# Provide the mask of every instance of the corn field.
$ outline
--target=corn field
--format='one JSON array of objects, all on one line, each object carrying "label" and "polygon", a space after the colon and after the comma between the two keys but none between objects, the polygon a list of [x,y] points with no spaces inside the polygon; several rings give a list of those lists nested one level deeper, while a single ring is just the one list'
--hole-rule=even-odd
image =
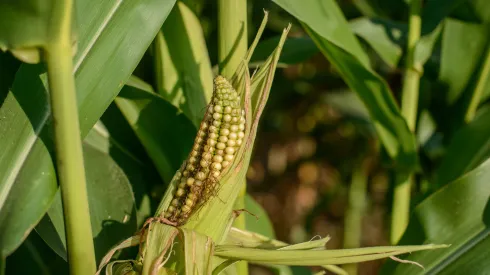
[{"label": "corn field", "polygon": [[0,274],[136,275],[179,274],[270,274],[293,275],[320,274],[490,274],[490,159],[490,1],[481,0],[169,0],[0,0]]}]

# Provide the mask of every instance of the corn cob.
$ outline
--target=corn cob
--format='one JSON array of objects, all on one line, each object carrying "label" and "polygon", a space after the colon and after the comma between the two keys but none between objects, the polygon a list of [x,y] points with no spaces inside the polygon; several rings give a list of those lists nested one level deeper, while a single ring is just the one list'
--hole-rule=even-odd
[{"label": "corn cob", "polygon": [[219,179],[222,171],[230,165],[243,141],[245,129],[245,118],[241,103],[240,97],[227,80],[221,76],[217,76],[214,80],[213,96],[202,121],[191,151],[182,168],[177,172],[175,179],[179,182],[170,205],[165,212],[164,217],[170,221],[178,225],[184,224],[192,214],[215,194],[219,187]]}]

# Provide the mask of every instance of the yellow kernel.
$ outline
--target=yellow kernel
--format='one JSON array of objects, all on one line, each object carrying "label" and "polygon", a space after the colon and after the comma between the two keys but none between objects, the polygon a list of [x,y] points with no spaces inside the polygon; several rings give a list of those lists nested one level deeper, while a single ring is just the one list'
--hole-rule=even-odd
[{"label": "yellow kernel", "polygon": [[212,139],[208,139],[207,144],[212,147],[216,146],[216,142],[217,144],[216,140]]},{"label": "yellow kernel", "polygon": [[219,127],[221,124],[222,123],[218,120],[214,120],[213,123],[214,126]]},{"label": "yellow kernel", "polygon": [[191,177],[189,178],[188,178],[186,182],[188,186],[192,186],[195,180],[195,179]]},{"label": "yellow kernel", "polygon": [[220,135],[224,136],[228,136],[230,133],[229,129],[224,129],[222,128],[220,132]]},{"label": "yellow kernel", "polygon": [[224,113],[229,114],[232,112],[232,108],[230,106],[226,106],[224,109]]},{"label": "yellow kernel", "polygon": [[204,180],[206,177],[205,173],[201,171],[196,174],[196,179],[199,180]]},{"label": "yellow kernel", "polygon": [[202,168],[203,166],[204,168],[209,166],[209,162],[205,160],[201,160],[200,165],[201,163]]},{"label": "yellow kernel", "polygon": [[171,205],[170,205],[167,210],[171,212],[174,212],[175,211],[175,207]]},{"label": "yellow kernel", "polygon": [[230,162],[226,161],[224,161],[221,163],[224,169],[225,168],[230,164]]},{"label": "yellow kernel", "polygon": [[214,162],[212,166],[212,169],[215,170],[221,170],[222,167],[220,163]]},{"label": "yellow kernel", "polygon": [[164,217],[168,219],[169,218],[172,216],[172,213],[167,211],[166,213],[165,211]]},{"label": "yellow kernel", "polygon": [[219,155],[215,155],[213,158],[214,163],[215,162],[218,162],[219,163],[223,161],[223,157]]},{"label": "yellow kernel", "polygon": [[187,206],[189,205],[185,205],[182,207],[182,211],[185,213],[187,213],[191,211],[191,207]]},{"label": "yellow kernel", "polygon": [[219,141],[225,143],[228,141],[228,137],[223,135],[221,135],[218,140]]},{"label": "yellow kernel", "polygon": [[217,143],[216,148],[220,150],[222,150],[226,148],[226,144],[222,142],[218,142],[220,143]]},{"label": "yellow kernel", "polygon": [[236,140],[238,136],[237,135],[237,134],[233,132],[231,133],[230,133],[228,137],[230,138],[228,139],[235,140]]},{"label": "yellow kernel", "polygon": [[213,119],[219,120],[220,118],[221,120],[222,115],[219,113],[214,113],[213,115]]},{"label": "yellow kernel", "polygon": [[225,150],[226,154],[234,154],[235,150],[233,147],[227,147]]},{"label": "yellow kernel", "polygon": [[224,150],[217,150],[216,153],[216,155],[224,155]]},{"label": "yellow kernel", "polygon": [[238,132],[238,137],[239,139],[243,139],[244,135],[244,132]]},{"label": "yellow kernel", "polygon": [[193,183],[197,186],[202,186],[203,182],[201,180],[197,180]]},{"label": "yellow kernel", "polygon": [[230,128],[231,131],[234,132],[238,132],[239,129],[237,125],[231,125]]},{"label": "yellow kernel", "polygon": [[184,189],[182,188],[178,188],[177,193],[176,191],[176,196],[179,197],[183,196],[185,193]]},{"label": "yellow kernel", "polygon": [[242,139],[238,139],[236,142],[237,146],[240,146],[242,143]]},{"label": "yellow kernel", "polygon": [[173,199],[171,203],[173,206],[177,207],[179,204],[179,200],[177,199]]},{"label": "yellow kernel", "polygon": [[227,146],[233,147],[236,146],[236,141],[231,139],[227,141]]},{"label": "yellow kernel", "polygon": [[226,161],[230,161],[233,160],[234,155],[230,154],[226,154],[224,157],[224,158]]},{"label": "yellow kernel", "polygon": [[202,156],[202,158],[206,160],[210,160],[212,157],[211,153],[206,152],[206,154],[205,152]]},{"label": "yellow kernel", "polygon": [[185,203],[186,201],[186,205],[190,206],[191,208],[193,206],[194,202],[194,201],[190,199],[186,199]]},{"label": "yellow kernel", "polygon": [[232,121],[232,117],[228,114],[227,114],[223,116],[223,120],[226,122],[228,122]]},{"label": "yellow kernel", "polygon": [[221,113],[222,111],[222,106],[218,105],[215,105],[214,107],[214,111],[217,112]]},{"label": "yellow kernel", "polygon": [[209,131],[212,133],[217,133],[218,132],[218,128],[216,126],[212,125],[209,127]]}]

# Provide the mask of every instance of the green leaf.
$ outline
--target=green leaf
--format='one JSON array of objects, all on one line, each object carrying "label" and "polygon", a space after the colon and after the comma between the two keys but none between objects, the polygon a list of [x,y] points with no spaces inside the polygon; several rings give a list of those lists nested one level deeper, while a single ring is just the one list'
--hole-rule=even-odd
[{"label": "green leaf", "polygon": [[36,232],[31,232],[29,235],[19,248],[11,255],[6,258],[6,274],[41,274],[43,275],[58,274],[62,275],[69,274],[68,263],[56,254],[43,240]]},{"label": "green leaf", "polygon": [[246,224],[246,229],[249,231],[255,232],[265,236],[269,238],[275,238],[274,228],[266,212],[261,205],[256,202],[248,193],[245,197],[245,208],[251,213],[257,217],[252,216],[247,213],[242,213],[242,215],[247,215],[245,216]]},{"label": "green leaf", "polygon": [[[137,230],[135,205],[132,189],[128,179],[122,170],[110,156],[105,152],[99,150],[85,142],[84,147],[84,155],[87,183],[87,188],[90,210],[90,215],[94,240],[94,244],[97,260],[100,260],[110,248],[128,236],[133,234]],[[66,259],[66,250],[59,251],[60,246],[58,241],[61,241],[63,249],[66,249],[63,212],[60,193],[58,192],[47,214],[36,230],[46,242],[49,245],[61,256]],[[97,139],[91,135],[101,135],[93,130],[92,130],[87,139]],[[53,228],[58,235],[53,237]]]},{"label": "green leaf", "polygon": [[390,156],[402,167],[408,170],[413,169],[417,162],[415,139],[404,120],[388,86],[385,81],[370,68],[368,58],[348,26],[347,22],[335,1],[329,0],[325,1],[309,0],[300,2],[288,0],[273,0],[279,5],[298,19],[323,53],[338,70],[351,89],[355,91],[367,107],[380,139]]},{"label": "green leaf", "polygon": [[[56,34],[52,32],[58,27],[53,25],[60,23],[56,20],[51,19],[57,16],[55,6],[63,4],[56,0],[26,0],[22,1],[0,1],[0,50],[10,50],[16,57],[25,62],[32,63],[39,63],[42,54],[41,51],[52,39]],[[76,34],[73,30],[71,34]]]},{"label": "green leaf", "polygon": [[455,134],[446,150],[446,154],[436,172],[435,177],[435,185],[439,187],[448,183],[454,180],[473,169],[487,159],[490,153],[490,109],[487,108],[484,112],[477,116],[472,122],[458,130]]},{"label": "green leaf", "polygon": [[[451,19],[446,19],[441,44],[441,57],[439,79],[447,88],[447,94],[446,101],[448,105],[452,105],[463,96],[468,89],[475,88],[472,84],[478,75],[478,72],[481,65],[481,59],[485,54],[488,41],[488,28],[482,25],[462,22],[462,21]],[[490,94],[490,82],[488,80],[483,94],[483,98],[487,98]]]},{"label": "green leaf", "polygon": [[189,119],[174,106],[157,94],[142,90],[135,87],[125,86],[115,101],[116,104],[132,128],[143,145],[147,153],[154,163],[161,177],[168,184],[187,156],[192,146],[196,130]]},{"label": "green leaf", "polygon": [[385,62],[392,68],[396,68],[403,53],[402,47],[403,43],[406,39],[406,35],[408,30],[405,24],[396,23],[388,20],[373,19],[362,17],[350,21],[349,24],[354,33],[366,41],[381,58]]},{"label": "green leaf", "polygon": [[159,33],[154,43],[155,59],[156,86],[159,94],[185,113],[197,128],[202,118],[204,109],[207,103],[210,99],[213,91],[212,83],[213,75],[207,50],[206,43],[199,20],[193,12],[182,2],[178,2],[176,6],[172,11],[162,28],[163,35]]},{"label": "green leaf", "polygon": [[[278,63],[284,63],[289,65],[293,64],[297,64],[306,61],[319,52],[319,51],[314,42],[308,37],[291,37],[285,42],[281,56]],[[266,60],[270,54],[275,48],[280,40],[280,36],[276,36],[263,41],[258,44],[251,59],[251,62],[262,62]]]},{"label": "green leaf", "polygon": [[20,65],[20,61],[17,60],[12,56],[8,53],[0,52],[0,102],[4,103],[3,100],[8,94],[14,79],[16,73]]},{"label": "green leaf", "polygon": [[[4,151],[0,163],[0,255],[4,256],[10,254],[22,242],[48,209],[57,190],[56,180],[51,153],[53,149],[50,116],[50,109],[48,104],[46,86],[46,76],[41,66],[22,65],[16,76],[11,92],[6,96],[0,109],[1,124],[0,129],[0,147]],[[165,19],[175,1],[146,0],[124,1],[111,1],[81,0],[76,2],[78,18],[79,34],[78,52],[74,59],[74,67],[81,132],[84,137],[103,113],[134,69]]]},{"label": "green leaf", "polygon": [[[490,263],[485,256],[490,246],[489,230],[490,224],[490,206],[489,202],[490,192],[490,160],[487,160],[477,168],[444,187],[426,199],[415,208],[406,231],[399,244],[419,244],[436,242],[449,244],[452,246],[441,250],[411,254],[403,259],[418,262],[425,267],[424,274],[484,274],[490,269]],[[410,265],[399,264],[394,262],[389,262],[383,267],[382,274],[401,274],[408,275],[421,273],[420,268]]]},{"label": "green leaf", "polygon": [[[490,2],[485,0],[472,0],[470,1],[458,0],[447,1],[450,2],[454,2],[461,5],[456,6],[454,10],[452,11],[451,16],[468,22],[481,23],[486,24],[490,22]],[[446,2],[440,0],[433,2]],[[433,4],[439,4],[435,3]]]},{"label": "green leaf", "polygon": [[459,6],[464,2],[471,2],[464,0],[433,0],[427,2],[422,11],[422,20],[423,24],[422,29],[424,33],[428,33],[433,31],[440,23],[442,21],[450,14]]}]

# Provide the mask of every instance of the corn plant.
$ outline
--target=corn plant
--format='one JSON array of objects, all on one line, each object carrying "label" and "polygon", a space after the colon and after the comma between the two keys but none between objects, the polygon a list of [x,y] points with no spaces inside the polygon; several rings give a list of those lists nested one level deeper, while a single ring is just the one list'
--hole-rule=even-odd
[{"label": "corn plant", "polygon": [[[391,228],[391,246],[360,247],[361,219],[367,190],[369,161],[364,161],[353,172],[343,249],[326,249],[330,236],[290,244],[251,230],[245,216],[257,218],[259,224],[269,221],[246,204],[247,177],[262,116],[275,85],[276,72],[289,53],[307,48],[302,44],[289,44],[288,36],[293,25],[285,23],[273,44],[262,40],[270,14],[266,11],[250,44],[248,40],[250,25],[247,0],[217,0],[217,65],[214,69],[199,16],[199,1],[153,0],[116,1],[76,0],[28,0],[16,2],[0,0],[0,62],[0,145],[4,151],[0,159],[0,273],[12,274],[249,274],[248,263],[263,266],[285,275],[291,271],[284,266],[315,266],[334,274],[357,274],[357,263],[382,259],[387,261],[382,272],[437,272],[447,267],[445,263],[461,256],[472,244],[484,245],[486,228],[485,203],[488,198],[488,162],[472,149],[453,173],[438,172],[431,196],[410,210],[411,191],[420,173],[419,145],[416,137],[419,102],[424,66],[432,55],[442,32],[449,32],[453,19],[444,19],[457,4],[428,3],[412,0],[407,7],[407,18],[403,84],[400,105],[396,101],[388,84],[375,69],[368,54],[354,33],[364,38],[388,65],[396,67],[401,54],[392,55],[376,48],[377,28],[364,18],[349,23],[336,1],[304,1],[274,0],[276,6],[289,14],[295,28],[303,30],[312,49],[325,56],[346,84],[364,104],[370,123],[393,170],[394,198]],[[469,98],[462,101],[464,113],[456,127],[459,131],[440,167],[441,171],[450,171],[462,140],[477,130],[486,129],[485,114],[477,115],[490,71],[490,51],[486,50],[474,84],[469,86]],[[447,196],[458,221],[462,221],[460,235],[443,230],[453,226],[440,206]],[[425,32],[423,12],[433,13],[438,4],[447,8],[447,14],[429,19],[431,30]],[[357,1],[358,9],[372,17],[382,15],[369,1]],[[470,188],[479,189],[472,203],[463,194]],[[484,215],[483,222],[477,218],[465,219],[473,209]],[[380,40],[384,49],[402,49],[384,40]],[[431,214],[438,218],[437,226],[431,226]],[[481,28],[470,30],[484,33],[487,25]]]}]

